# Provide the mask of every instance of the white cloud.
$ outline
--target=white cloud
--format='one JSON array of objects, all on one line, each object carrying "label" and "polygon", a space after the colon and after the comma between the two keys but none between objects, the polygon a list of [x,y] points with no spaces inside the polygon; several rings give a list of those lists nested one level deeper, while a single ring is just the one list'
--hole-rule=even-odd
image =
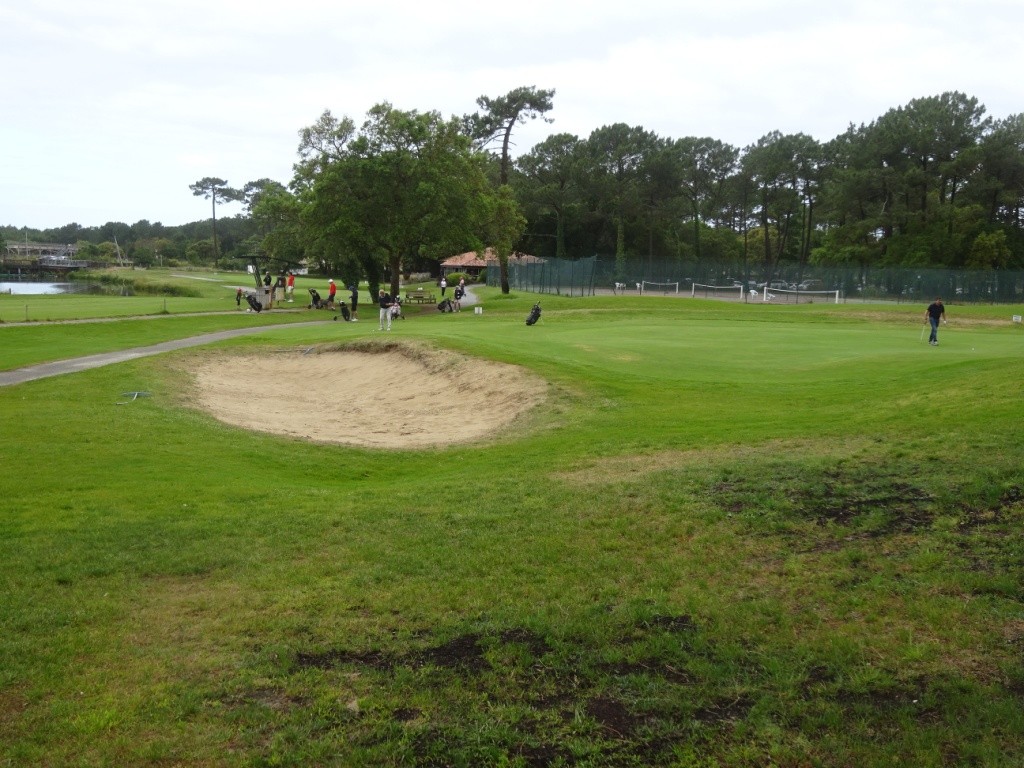
[{"label": "white cloud", "polygon": [[446,115],[473,112],[478,95],[497,96],[523,84],[556,89],[553,125],[532,121],[515,133],[519,152],[556,131],[585,136],[602,125],[623,121],[669,137],[706,135],[744,147],[770,131],[805,132],[823,141],[913,99],[956,89],[976,97],[999,119],[1021,110],[1016,35],[1024,16],[1018,0],[867,0],[832,6],[812,0],[633,1],[629,3],[523,0],[514,6],[454,0],[438,4],[392,0],[357,5],[327,0],[295,0],[281,5],[235,0],[28,0],[17,7],[0,7],[0,24],[6,30],[0,65],[6,75],[0,91],[9,114],[0,125],[0,223],[41,227],[143,219],[175,224],[206,217],[205,204],[192,196],[187,184],[211,174],[238,186],[264,176],[288,182],[301,128],[313,123],[325,108],[360,122],[371,105],[386,100],[403,109],[437,110]]}]

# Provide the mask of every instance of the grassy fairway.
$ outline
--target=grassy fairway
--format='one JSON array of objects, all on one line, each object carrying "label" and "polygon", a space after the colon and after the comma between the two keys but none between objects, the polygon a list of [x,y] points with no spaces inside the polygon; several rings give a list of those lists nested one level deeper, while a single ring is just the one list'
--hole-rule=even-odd
[{"label": "grassy fairway", "polygon": [[[258,435],[226,426],[190,408],[188,364],[196,349],[0,389],[0,765],[695,766],[1019,765],[1024,762],[1023,441],[1024,334],[1008,320],[1019,308],[952,308],[936,349],[920,340],[922,307],[830,306],[770,307],[660,298],[542,299],[544,318],[532,329],[522,322],[534,296],[505,298],[483,291],[484,315],[414,311],[390,336],[524,366],[551,381],[551,399],[514,430],[484,444],[426,451],[371,451]],[[367,307],[362,322],[297,326],[221,345],[279,349],[335,344],[377,334]],[[0,327],[0,341],[30,362],[63,356],[97,326]],[[167,320],[106,323],[104,350],[133,345]],[[449,410],[422,413],[442,431],[449,420],[470,419],[453,391]],[[153,395],[118,406],[129,389]]]}]

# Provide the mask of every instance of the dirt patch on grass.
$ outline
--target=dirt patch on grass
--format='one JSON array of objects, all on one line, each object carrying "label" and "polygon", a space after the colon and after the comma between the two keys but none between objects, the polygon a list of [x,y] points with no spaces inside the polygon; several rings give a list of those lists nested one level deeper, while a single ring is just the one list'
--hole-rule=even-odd
[{"label": "dirt patch on grass", "polygon": [[9,690],[0,690],[0,735],[4,732],[8,726],[12,724],[21,717],[27,711],[29,704],[27,699],[21,690],[11,689]]},{"label": "dirt patch on grass", "polygon": [[226,355],[204,358],[194,367],[195,403],[221,421],[245,428],[326,443],[347,444],[373,448],[412,449],[473,442],[495,434],[545,398],[547,383],[517,367],[402,343],[380,342],[337,347]]},{"label": "dirt patch on grass", "polygon": [[552,473],[553,477],[569,484],[586,486],[638,480],[659,472],[697,468],[705,469],[710,464],[725,462],[732,463],[783,456],[793,460],[811,456],[815,457],[830,456],[843,457],[860,450],[868,440],[851,437],[838,447],[832,442],[821,440],[773,440],[758,444],[728,444],[693,450],[674,450],[651,453],[633,453],[622,455],[587,459],[566,471]]},{"label": "dirt patch on grass", "polygon": [[737,721],[746,718],[754,704],[752,699],[743,695],[733,698],[720,697],[708,705],[697,709],[694,714],[694,719],[704,723],[718,724]]},{"label": "dirt patch on grass", "polygon": [[585,703],[585,712],[602,727],[618,738],[629,738],[642,720],[633,715],[624,703],[608,696],[599,696]]},{"label": "dirt patch on grass", "polygon": [[[367,744],[393,742],[396,732],[401,733],[417,765],[474,765],[482,763],[473,745],[476,729],[483,728],[494,741],[488,746],[514,757],[524,766],[575,765],[577,757],[566,745],[566,734],[584,727],[593,743],[587,748],[614,756],[611,761],[598,760],[601,765],[661,765],[670,763],[673,746],[685,737],[688,721],[677,720],[676,697],[666,691],[694,681],[660,658],[601,664],[594,647],[571,640],[553,645],[547,636],[525,627],[511,627],[501,630],[469,631],[422,648],[414,647],[387,652],[337,649],[296,655],[294,670],[322,669],[357,674],[372,672],[371,689],[380,691],[412,685],[429,700],[448,701],[448,706],[419,708],[410,701],[408,688],[398,704],[379,723],[367,718],[363,725]],[[656,615],[629,627],[638,635],[621,647],[624,652],[646,644],[651,637],[700,631],[688,615]],[[498,733],[493,730],[488,711],[501,712],[509,727]],[[651,701],[670,701],[664,709],[651,706]],[[727,714],[741,720],[735,707]],[[708,721],[718,725],[724,716]],[[717,706],[717,697],[708,706]]]},{"label": "dirt patch on grass", "polygon": [[404,656],[386,654],[377,650],[363,651],[331,650],[320,652],[301,652],[296,655],[296,664],[300,668],[330,669],[347,666],[367,668],[380,672],[390,672],[400,666],[416,669],[429,666],[445,669],[457,668],[477,674],[489,667],[479,635],[470,633],[458,636],[440,645],[427,648]]},{"label": "dirt patch on grass", "polygon": [[803,489],[795,495],[799,510],[803,515],[811,517],[820,525],[832,523],[847,525],[852,521],[872,511],[884,511],[886,520],[875,528],[878,534],[927,528],[935,517],[930,507],[933,501],[930,494],[910,484],[888,477],[871,478],[847,477],[837,472],[826,473],[823,484],[819,488]]},{"label": "dirt patch on grass", "polygon": [[963,532],[969,532],[976,529],[993,528],[1002,525],[1009,525],[1024,512],[1024,491],[1018,486],[1013,486],[1002,493],[994,505],[978,508],[965,508],[958,529]]},{"label": "dirt patch on grass", "polygon": [[302,652],[297,654],[295,659],[297,667],[301,669],[319,669],[323,670],[346,666],[364,667],[381,671],[391,671],[395,665],[395,660],[378,651],[368,651],[358,652],[338,650],[332,650],[323,652]]},{"label": "dirt patch on grass", "polygon": [[444,669],[458,669],[475,673],[481,672],[490,666],[484,655],[484,651],[480,644],[481,636],[476,634],[466,634],[454,638],[438,646],[427,649],[418,654],[413,660],[417,666],[433,666]]}]

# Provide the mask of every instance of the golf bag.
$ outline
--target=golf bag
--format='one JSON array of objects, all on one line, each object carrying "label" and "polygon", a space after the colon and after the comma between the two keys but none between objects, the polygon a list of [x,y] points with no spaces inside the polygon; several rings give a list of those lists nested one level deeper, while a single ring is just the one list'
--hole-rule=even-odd
[{"label": "golf bag", "polygon": [[437,305],[437,309],[442,312],[453,312],[454,310],[453,304],[450,298],[446,298]]},{"label": "golf bag", "polygon": [[541,308],[539,303],[535,303],[528,316],[526,320],[526,325],[531,326],[535,324],[539,319],[541,315]]},{"label": "golf bag", "polygon": [[308,308],[319,309],[326,308],[326,303],[321,299],[320,295],[316,289],[310,288],[308,289],[311,298],[311,302]]},{"label": "golf bag", "polygon": [[[340,315],[344,321],[350,321],[351,317],[350,311],[346,303],[342,303],[339,305],[340,311]],[[339,315],[334,315],[331,320],[337,321]]]},{"label": "golf bag", "polygon": [[247,293],[245,298],[251,309],[257,313],[262,312],[263,306],[252,293]]}]

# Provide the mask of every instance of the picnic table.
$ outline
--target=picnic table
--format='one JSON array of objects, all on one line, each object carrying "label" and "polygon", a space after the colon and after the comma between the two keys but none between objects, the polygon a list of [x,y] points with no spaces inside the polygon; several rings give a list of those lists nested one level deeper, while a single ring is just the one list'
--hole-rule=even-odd
[{"label": "picnic table", "polygon": [[424,303],[434,303],[436,300],[435,295],[425,289],[415,289],[406,292],[405,296],[406,300],[421,304]]}]

